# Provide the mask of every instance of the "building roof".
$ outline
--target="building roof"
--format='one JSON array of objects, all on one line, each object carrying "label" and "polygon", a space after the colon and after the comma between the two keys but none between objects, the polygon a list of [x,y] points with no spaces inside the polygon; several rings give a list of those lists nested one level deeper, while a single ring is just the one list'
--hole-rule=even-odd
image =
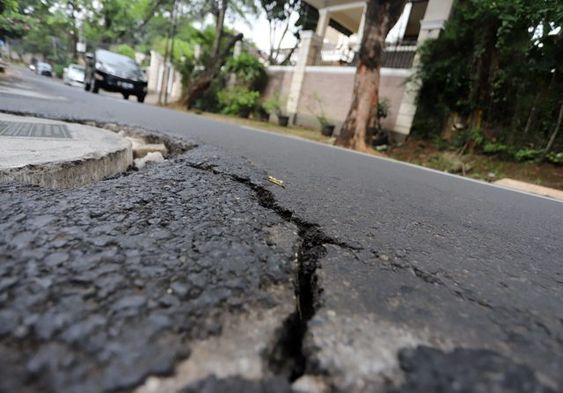
[{"label": "building roof", "polygon": [[363,7],[367,0],[304,0],[309,4],[317,9],[329,8],[330,12],[330,19],[351,32],[356,32],[360,25],[363,11]]}]

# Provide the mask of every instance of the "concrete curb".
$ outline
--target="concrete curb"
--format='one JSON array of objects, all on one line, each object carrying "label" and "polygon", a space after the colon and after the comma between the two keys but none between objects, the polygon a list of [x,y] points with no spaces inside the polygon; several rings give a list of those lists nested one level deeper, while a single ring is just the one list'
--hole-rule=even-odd
[{"label": "concrete curb", "polygon": [[1,115],[0,120],[10,121],[12,125],[21,122],[26,122],[47,124],[66,125],[73,138],[66,139],[23,137],[16,135],[0,135],[0,143],[3,148],[0,152],[0,183],[13,182],[36,185],[54,188],[66,188],[77,187],[104,179],[126,171],[133,164],[133,155],[131,143],[126,139],[110,131],[92,127],[40,119],[5,115]]}]

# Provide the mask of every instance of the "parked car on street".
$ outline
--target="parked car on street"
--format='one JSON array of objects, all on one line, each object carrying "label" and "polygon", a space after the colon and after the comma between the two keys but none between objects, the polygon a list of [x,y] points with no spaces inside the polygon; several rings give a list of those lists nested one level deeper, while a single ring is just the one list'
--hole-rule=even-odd
[{"label": "parked car on street", "polygon": [[51,65],[47,63],[41,62],[37,62],[35,69],[35,72],[39,75],[47,76],[51,78],[53,74],[53,70]]},{"label": "parked car on street", "polygon": [[105,50],[99,49],[93,54],[86,54],[87,62],[84,87],[86,91],[91,91],[96,94],[101,89],[108,91],[121,93],[126,100],[131,94],[137,97],[138,102],[143,102],[147,93],[147,81],[143,72],[138,64],[129,57]]},{"label": "parked car on street", "polygon": [[74,86],[84,86],[85,70],[84,66],[77,64],[71,64],[63,70],[63,80],[64,84]]}]

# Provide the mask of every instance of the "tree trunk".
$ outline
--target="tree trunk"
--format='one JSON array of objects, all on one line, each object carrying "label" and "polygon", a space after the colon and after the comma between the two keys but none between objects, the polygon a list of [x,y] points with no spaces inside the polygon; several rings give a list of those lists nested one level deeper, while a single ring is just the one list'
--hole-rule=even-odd
[{"label": "tree trunk", "polygon": [[560,108],[557,122],[553,132],[544,151],[546,153],[550,152],[552,148],[557,136],[561,126],[561,124],[563,117],[563,104],[561,104]]},{"label": "tree trunk", "polygon": [[197,76],[195,80],[191,82],[183,99],[183,102],[187,109],[190,109],[193,105],[196,99],[211,85],[212,81],[216,78],[227,59],[229,54],[236,43],[243,39],[243,34],[239,34],[232,37],[221,53],[217,57],[210,60],[210,64],[206,68],[201,74]]},{"label": "tree trunk", "polygon": [[78,10],[76,4],[72,1],[67,1],[67,8],[70,8],[70,19],[72,26],[70,33],[70,37],[72,48],[71,52],[72,54],[72,61],[77,61],[78,59],[77,45],[78,41],[78,33],[76,17],[76,12],[80,10]]},{"label": "tree trunk", "polygon": [[220,7],[216,19],[215,36],[212,49],[212,58],[217,57],[220,51],[221,47],[221,42],[223,37],[224,27],[224,23],[226,12],[228,5],[228,0],[220,0]]},{"label": "tree trunk", "polygon": [[359,54],[359,59],[354,82],[354,89],[352,103],[335,144],[366,152],[368,149],[371,130],[375,128],[377,120],[377,109],[379,94],[381,60],[385,44],[385,37],[398,19],[407,0],[369,0],[367,4],[365,23]]}]

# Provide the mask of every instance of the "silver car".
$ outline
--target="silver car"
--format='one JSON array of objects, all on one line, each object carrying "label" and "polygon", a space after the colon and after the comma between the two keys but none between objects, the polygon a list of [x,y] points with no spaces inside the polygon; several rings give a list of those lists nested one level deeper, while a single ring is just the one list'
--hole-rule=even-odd
[{"label": "silver car", "polygon": [[52,77],[53,71],[52,67],[50,64],[42,62],[37,62],[35,71],[38,75],[49,76],[47,77]]},{"label": "silver car", "polygon": [[81,65],[75,64],[71,64],[63,70],[63,80],[64,84],[73,86],[77,86],[82,87],[84,84],[85,72],[85,68]]}]

